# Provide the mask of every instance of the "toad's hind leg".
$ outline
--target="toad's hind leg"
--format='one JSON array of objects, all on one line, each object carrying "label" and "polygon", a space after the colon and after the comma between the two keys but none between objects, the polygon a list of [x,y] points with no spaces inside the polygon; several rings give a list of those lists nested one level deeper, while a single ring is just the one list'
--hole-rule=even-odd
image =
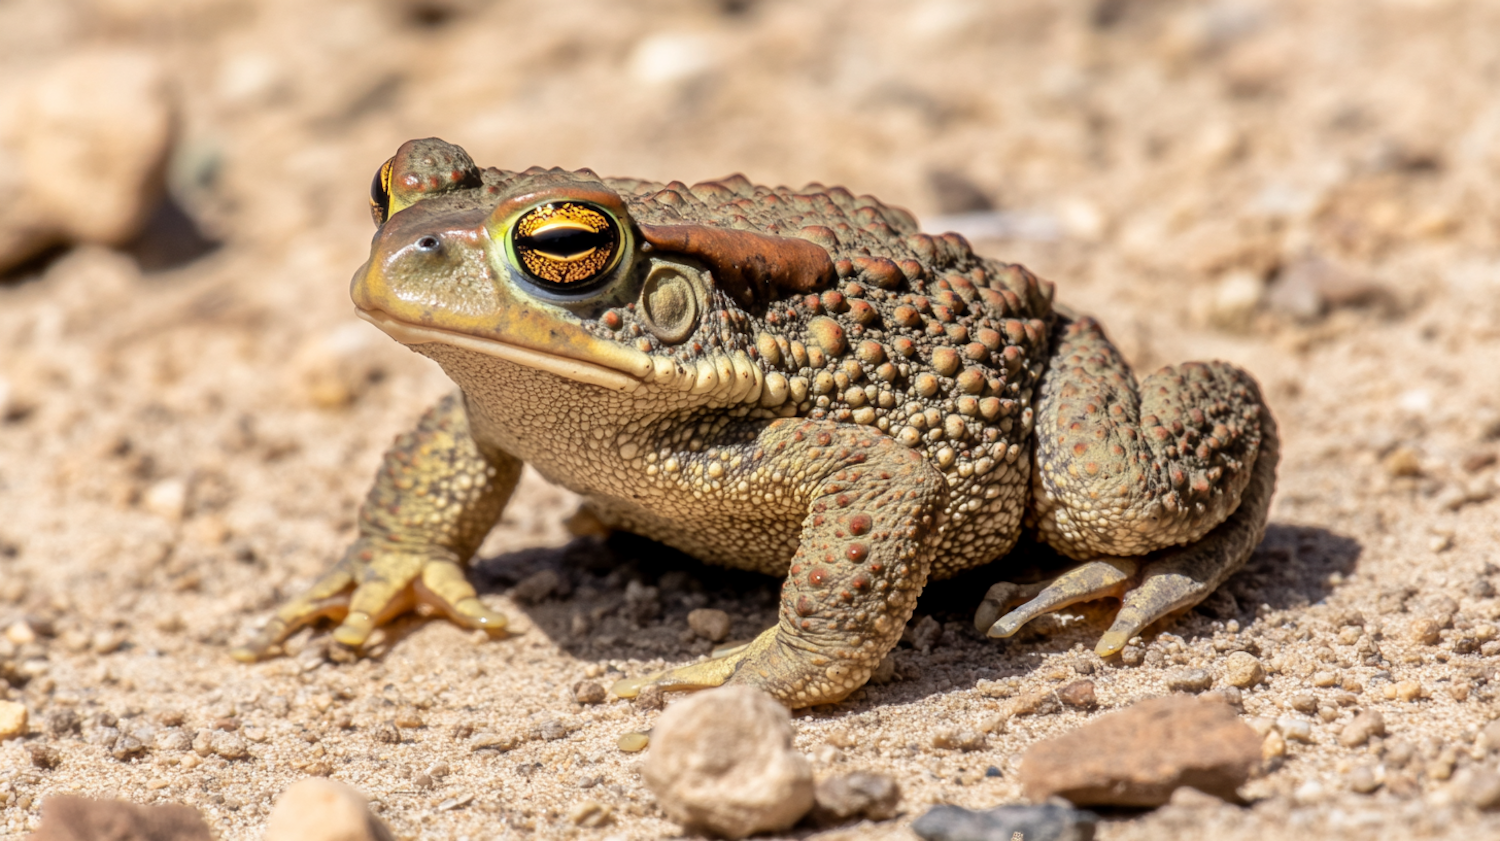
[{"label": "toad's hind leg", "polygon": [[[933,551],[928,535],[948,493],[941,473],[920,454],[871,429],[823,421],[787,420],[770,423],[760,435],[753,455],[743,460],[737,476],[725,471],[721,485],[748,494],[747,513],[754,499],[768,500],[787,490],[796,509],[804,512],[799,542],[781,592],[779,623],[746,644],[707,661],[616,683],[615,694],[631,698],[649,684],[669,690],[708,688],[730,682],[759,686],[792,708],[839,701],[865,682],[887,652],[894,647],[925,583]],[[683,455],[685,474],[693,470],[693,454]]]},{"label": "toad's hind leg", "polygon": [[1226,363],[1190,363],[1157,371],[1137,387],[1130,370],[1093,320],[1083,319],[1059,326],[1056,356],[1039,389],[1033,519],[1041,537],[1061,553],[1087,562],[1057,578],[1027,603],[992,621],[1002,606],[989,599],[975,619],[994,637],[1009,636],[1033,617],[1084,600],[1120,596],[1123,606],[1095,649],[1102,655],[1114,654],[1150,622],[1198,603],[1242,565],[1264,534],[1279,453],[1276,425],[1250,376]]}]

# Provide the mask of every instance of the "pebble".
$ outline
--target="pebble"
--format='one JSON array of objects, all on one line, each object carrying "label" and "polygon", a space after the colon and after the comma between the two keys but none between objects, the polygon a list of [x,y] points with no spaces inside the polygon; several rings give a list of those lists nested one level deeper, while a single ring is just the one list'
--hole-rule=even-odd
[{"label": "pebble", "polygon": [[699,637],[717,643],[727,638],[731,629],[731,619],[725,611],[711,608],[700,608],[692,611],[688,614],[687,621],[690,629]]},{"label": "pebble", "polygon": [[1373,792],[1381,786],[1382,782],[1374,767],[1363,765],[1351,770],[1348,776],[1349,786],[1352,791],[1363,794],[1368,794]]},{"label": "pebble", "polygon": [[1212,677],[1205,669],[1186,669],[1170,673],[1167,677],[1167,685],[1172,690],[1197,694],[1205,691],[1212,686]]},{"label": "pebble", "polygon": [[1396,697],[1405,702],[1409,702],[1418,700],[1426,694],[1424,688],[1419,682],[1411,680],[1403,680],[1396,684],[1394,688]]},{"label": "pebble", "polygon": [[1480,731],[1476,739],[1476,746],[1482,750],[1493,751],[1500,751],[1500,719],[1496,719],[1485,725]]},{"label": "pebble", "polygon": [[593,800],[587,800],[571,808],[567,818],[572,825],[588,828],[599,828],[610,824],[613,820],[613,813],[610,807]]},{"label": "pebble", "polygon": [[544,569],[530,575],[518,582],[509,592],[510,597],[517,602],[523,604],[534,604],[543,601],[563,586],[563,580],[559,573],[550,569]]},{"label": "pebble", "polygon": [[1057,694],[1062,703],[1068,706],[1085,709],[1093,708],[1097,703],[1094,683],[1089,680],[1079,680],[1071,683],[1058,690]]},{"label": "pebble", "polygon": [[11,701],[0,701],[0,740],[9,739],[24,735],[27,731],[28,723],[28,710],[24,704]]},{"label": "pebble", "polygon": [[1282,734],[1275,730],[1271,730],[1264,737],[1261,747],[1261,755],[1263,759],[1269,760],[1286,755],[1287,750],[1286,741]]},{"label": "pebble", "polygon": [[1419,617],[1411,622],[1407,629],[1410,640],[1418,644],[1430,646],[1439,643],[1441,639],[1441,627],[1437,621],[1428,617]]},{"label": "pebble", "polygon": [[1221,676],[1224,681],[1232,686],[1245,689],[1258,685],[1264,678],[1265,674],[1264,669],[1258,658],[1246,651],[1239,651],[1231,654],[1224,660],[1221,670]]},{"label": "pebble", "polygon": [[389,830],[368,811],[368,799],[362,792],[344,783],[319,777],[303,779],[291,785],[277,798],[267,822],[264,841],[388,841],[393,837]]},{"label": "pebble", "polygon": [[1339,737],[1340,743],[1347,747],[1356,747],[1364,745],[1371,737],[1384,735],[1386,732],[1384,720],[1380,713],[1372,710],[1361,713],[1348,723],[1343,729]]},{"label": "pebble", "polygon": [[0,90],[0,147],[10,172],[19,176],[7,186],[8,201],[0,206],[0,269],[9,268],[56,243],[81,242],[116,245],[130,241],[143,227],[161,197],[161,175],[170,147],[173,117],[166,71],[162,61],[144,50],[86,47],[44,64]]},{"label": "pebble", "polygon": [[212,753],[229,760],[240,759],[248,756],[248,749],[245,741],[239,734],[221,731],[215,731],[210,740],[210,746]]},{"label": "pebble", "polygon": [[102,800],[72,795],[51,795],[44,802],[41,823],[33,834],[27,836],[28,841],[181,841],[211,841],[213,835],[196,810],[185,805],[140,805],[114,800]]},{"label": "pebble", "polygon": [[1465,768],[1455,775],[1451,785],[1459,801],[1483,811],[1500,810],[1500,774],[1493,770],[1469,768]]},{"label": "pebble", "polygon": [[1309,693],[1299,693],[1291,696],[1288,700],[1288,705],[1294,710],[1298,712],[1310,715],[1316,713],[1319,705],[1317,697]]},{"label": "pebble", "polygon": [[984,811],[973,811],[956,806],[944,805],[934,807],[912,823],[911,830],[925,841],[1014,841],[1018,836],[1026,841],[1093,841],[1099,817],[1091,812],[1074,808],[1064,803],[1049,802],[1035,805],[1004,805]]},{"label": "pebble", "polygon": [[857,771],[822,780],[815,788],[815,817],[820,824],[828,825],[858,819],[881,821],[895,817],[901,794],[899,786],[895,780],[883,774],[864,771]]},{"label": "pebble", "polygon": [[607,694],[603,686],[593,681],[581,681],[572,686],[572,696],[576,703],[587,705],[591,705],[605,702]]},{"label": "pebble", "polygon": [[792,729],[789,711],[762,690],[743,686],[731,686],[702,692],[670,705],[659,717],[652,735],[653,748],[642,765],[642,776],[666,815],[689,829],[739,839],[755,833],[788,829],[814,806],[814,786],[810,763],[792,748]]},{"label": "pebble", "polygon": [[1143,700],[1121,711],[1109,713],[1070,733],[1034,744],[1024,753],[1019,774],[1027,796],[1038,801],[1057,794],[1078,805],[1158,806],[1168,801],[1174,789],[1187,784],[1224,799],[1231,799],[1261,759],[1262,739],[1224,704],[1180,695]]}]

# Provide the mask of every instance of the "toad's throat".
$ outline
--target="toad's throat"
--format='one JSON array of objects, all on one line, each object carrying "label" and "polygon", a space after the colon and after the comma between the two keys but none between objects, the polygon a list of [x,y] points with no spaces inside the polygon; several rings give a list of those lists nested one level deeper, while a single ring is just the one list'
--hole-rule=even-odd
[{"label": "toad's throat", "polygon": [[483,338],[433,327],[410,324],[382,312],[356,308],[356,314],[406,346],[434,343],[443,344],[486,355],[579,382],[626,393],[633,392],[643,384],[643,377],[650,375],[652,368],[648,357],[639,376],[633,371],[619,370],[594,362],[559,355],[490,338]]}]

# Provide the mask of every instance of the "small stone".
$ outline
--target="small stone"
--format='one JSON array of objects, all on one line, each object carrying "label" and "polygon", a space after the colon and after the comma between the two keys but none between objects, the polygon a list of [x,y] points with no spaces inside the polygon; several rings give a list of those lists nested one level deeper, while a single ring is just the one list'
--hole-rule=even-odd
[{"label": "small stone", "polygon": [[1379,712],[1371,710],[1359,714],[1345,726],[1339,737],[1340,744],[1351,748],[1363,745],[1373,736],[1380,736],[1386,733],[1384,720]]},{"label": "small stone", "polygon": [[179,522],[186,513],[188,498],[188,486],[182,479],[170,478],[153,483],[145,492],[141,499],[142,507],[147,511],[171,522]]},{"label": "small stone", "polygon": [[815,818],[820,824],[828,825],[858,819],[881,821],[895,817],[900,798],[900,789],[895,780],[883,774],[863,771],[859,771],[829,778],[817,784],[815,791]]},{"label": "small stone", "polygon": [[1441,641],[1441,627],[1437,621],[1428,617],[1418,617],[1412,621],[1408,627],[1408,635],[1412,642],[1428,646],[1435,645]]},{"label": "small stone", "polygon": [[1336,677],[1332,672],[1321,671],[1313,674],[1310,682],[1316,687],[1323,688],[1334,686],[1338,682]]},{"label": "small stone", "polygon": [[1317,697],[1309,693],[1299,693],[1291,696],[1288,700],[1288,705],[1294,710],[1298,712],[1310,715],[1316,713],[1318,706],[1318,701]]},{"label": "small stone", "polygon": [[154,741],[155,749],[161,751],[185,751],[193,748],[193,736],[185,730],[178,728],[171,728],[157,731]]},{"label": "small stone", "polygon": [[1186,669],[1170,673],[1167,677],[1167,684],[1170,689],[1195,694],[1201,693],[1209,689],[1212,685],[1212,677],[1205,669]]},{"label": "small stone", "polygon": [[417,729],[425,727],[425,722],[420,713],[415,707],[407,706],[397,710],[392,722],[398,729]]},{"label": "small stone", "polygon": [[26,746],[33,766],[45,769],[52,769],[61,764],[61,754],[55,747],[42,743],[33,743]]},{"label": "small stone", "polygon": [[183,841],[212,841],[212,833],[195,809],[181,805],[146,806],[111,800],[99,800],[71,795],[52,795],[43,802],[41,824],[27,839],[31,841]]},{"label": "small stone", "polygon": [[162,196],[162,176],[171,146],[174,118],[168,71],[162,60],[144,50],[90,47],[71,51],[50,62],[39,62],[0,93],[0,148],[9,164],[7,194],[13,199],[0,209],[0,270],[7,269],[53,245],[78,241],[119,246],[139,234]]},{"label": "small stone", "polygon": [[1085,709],[1090,709],[1097,705],[1094,682],[1088,680],[1079,680],[1068,684],[1057,691],[1058,698],[1064,704],[1071,707]]},{"label": "small stone", "polygon": [[1500,810],[1500,773],[1486,769],[1463,769],[1462,778],[1455,778],[1453,785],[1458,800],[1474,808],[1484,811]]},{"label": "small stone", "polygon": [[521,740],[513,734],[488,731],[482,731],[472,734],[468,739],[471,750],[478,750],[489,749],[501,751],[510,751],[520,744]]},{"label": "small stone", "polygon": [[943,634],[942,624],[932,616],[924,616],[909,623],[903,633],[902,641],[921,651],[929,651],[940,642]]},{"label": "small stone", "polygon": [[215,731],[210,741],[211,752],[227,760],[241,759],[249,755],[248,748],[243,738],[235,733],[220,731]]},{"label": "small stone", "polygon": [[1245,689],[1258,685],[1264,678],[1265,674],[1264,669],[1258,658],[1246,651],[1239,651],[1231,654],[1224,660],[1221,671],[1222,678],[1232,686]]},{"label": "small stone", "polygon": [[1146,655],[1140,646],[1132,645],[1127,645],[1121,650],[1119,655],[1123,664],[1132,667],[1141,665],[1144,661]]},{"label": "small stone", "polygon": [[1500,718],[1487,723],[1480,731],[1475,743],[1480,750],[1489,751],[1500,751]]},{"label": "small stone", "polygon": [[588,705],[603,703],[607,698],[607,693],[603,686],[593,681],[580,681],[572,686],[572,696],[576,703]]},{"label": "small stone", "polygon": [[0,740],[9,739],[24,735],[27,731],[28,721],[28,710],[24,704],[11,701],[0,701]]},{"label": "small stone", "polygon": [[1277,718],[1276,723],[1276,729],[1287,739],[1309,744],[1313,742],[1313,736],[1312,725],[1308,722],[1303,720],[1290,718]]},{"label": "small stone", "polygon": [[666,695],[660,685],[650,684],[641,688],[634,702],[637,707],[644,710],[652,711],[664,709],[666,702]]},{"label": "small stone", "polygon": [[1374,768],[1364,764],[1352,770],[1349,774],[1349,786],[1352,791],[1363,794],[1370,794],[1380,787],[1382,781]]},{"label": "small stone", "polygon": [[55,739],[78,734],[81,730],[81,721],[75,710],[64,708],[51,711],[43,718],[43,727],[47,734]]},{"label": "small stone", "polygon": [[1411,680],[1404,680],[1399,682],[1395,685],[1396,693],[1396,697],[1405,702],[1411,702],[1419,699],[1425,696],[1425,691],[1423,686],[1419,682]]},{"label": "small stone", "polygon": [[613,821],[613,814],[610,807],[593,800],[586,800],[569,810],[568,819],[571,824],[582,827],[595,828],[606,826]]},{"label": "small stone", "polygon": [[1262,758],[1266,760],[1274,759],[1285,755],[1287,750],[1286,741],[1282,734],[1275,730],[1270,730],[1263,739],[1261,749]]},{"label": "small stone", "polygon": [[1143,700],[1124,710],[1107,714],[1070,733],[1034,744],[1024,753],[1020,774],[1027,796],[1038,801],[1057,794],[1079,805],[1159,806],[1167,801],[1174,789],[1186,784],[1228,800],[1261,760],[1262,739],[1224,704],[1179,696]]},{"label": "small stone", "polygon": [[728,637],[731,629],[731,619],[725,611],[711,608],[699,608],[690,612],[686,620],[690,628],[698,637],[717,643]]},{"label": "small stone", "polygon": [[277,799],[267,822],[264,841],[391,841],[393,836],[385,826],[369,812],[367,797],[355,788],[333,780],[314,777],[301,780],[288,787]]},{"label": "small stone", "polygon": [[544,741],[555,741],[565,738],[571,734],[577,727],[558,719],[550,719],[534,728],[531,732],[532,737]]},{"label": "small stone", "polygon": [[789,829],[814,806],[814,785],[809,762],[792,748],[791,716],[785,707],[760,690],[743,686],[730,686],[699,693],[671,705],[659,717],[652,736],[653,747],[642,767],[642,775],[667,816],[689,828],[737,839],[759,832]]},{"label": "small stone", "polygon": [[932,738],[932,744],[933,748],[956,750],[967,752],[983,749],[986,745],[986,734],[967,728],[944,728],[937,731]]},{"label": "small stone", "polygon": [[1093,841],[1099,817],[1092,812],[1076,809],[1066,804],[1049,802],[1035,805],[1006,805],[983,811],[973,811],[956,806],[946,805],[934,807],[912,823],[911,830],[925,841],[1014,841],[1017,837],[1029,841]]},{"label": "small stone", "polygon": [[5,631],[5,638],[16,645],[24,645],[33,642],[37,639],[37,635],[30,625],[22,619],[8,626]]},{"label": "small stone", "polygon": [[1414,477],[1422,475],[1423,470],[1419,454],[1413,449],[1407,446],[1400,446],[1388,453],[1381,463],[1389,476],[1396,478]]}]

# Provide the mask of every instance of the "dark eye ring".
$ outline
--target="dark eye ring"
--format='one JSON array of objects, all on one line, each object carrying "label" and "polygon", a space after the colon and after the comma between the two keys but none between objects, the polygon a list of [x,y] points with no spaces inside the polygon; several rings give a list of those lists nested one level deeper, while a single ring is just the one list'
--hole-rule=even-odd
[{"label": "dark eye ring", "polygon": [[581,291],[592,287],[592,282],[604,277],[615,265],[621,249],[622,236],[619,224],[612,215],[593,205],[579,202],[558,202],[538,206],[521,216],[512,229],[511,245],[516,265],[545,288],[561,291]]}]

